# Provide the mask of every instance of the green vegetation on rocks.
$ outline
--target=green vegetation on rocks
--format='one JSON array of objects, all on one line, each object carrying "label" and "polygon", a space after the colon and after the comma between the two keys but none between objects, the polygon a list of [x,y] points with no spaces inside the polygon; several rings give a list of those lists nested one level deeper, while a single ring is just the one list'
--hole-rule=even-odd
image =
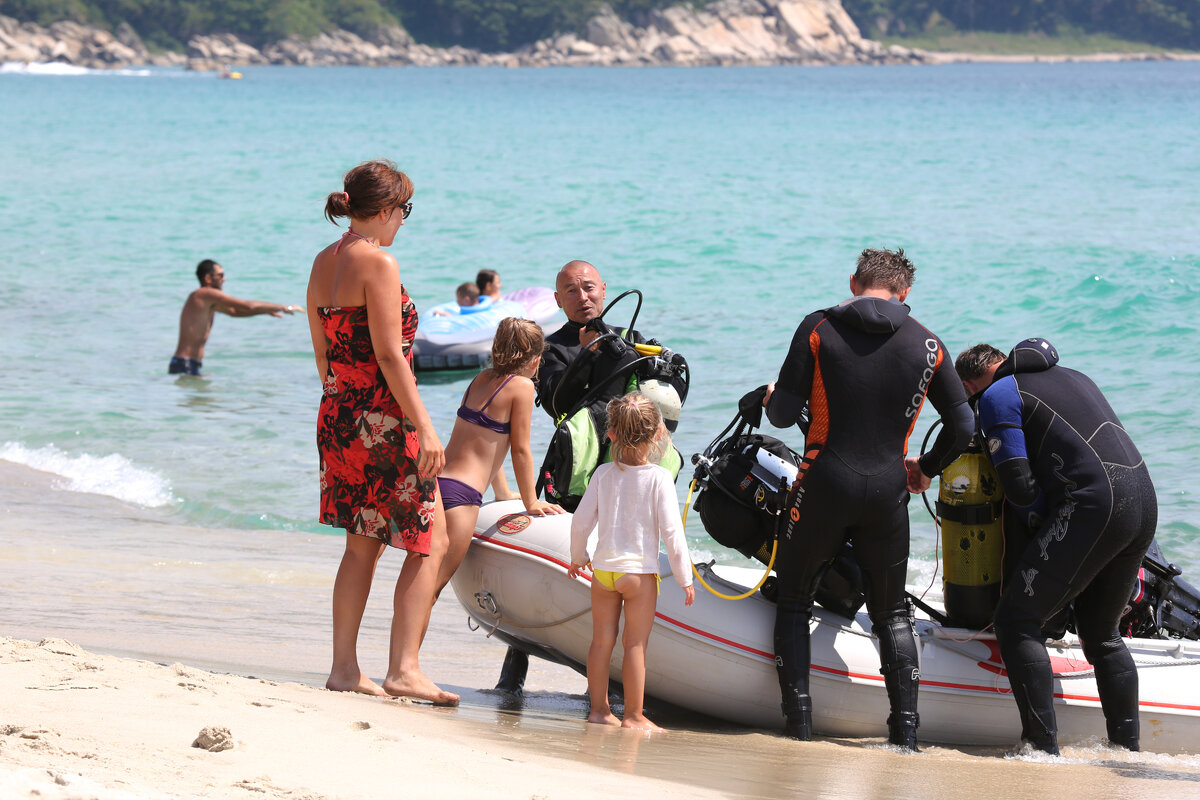
[{"label": "green vegetation on rocks", "polygon": [[[1200,49],[1200,0],[842,0],[844,6],[866,37],[902,42],[907,46],[924,47],[930,38],[942,38],[964,33],[1032,34],[1053,38],[1057,45],[1047,48],[1063,53],[1056,40],[1078,41],[1093,37],[1104,37],[1127,42],[1143,42],[1167,48]],[[1020,36],[1009,39],[982,37],[959,42],[990,47],[1009,41],[1019,47],[1018,53],[1028,53],[1029,41],[1023,44]]]}]

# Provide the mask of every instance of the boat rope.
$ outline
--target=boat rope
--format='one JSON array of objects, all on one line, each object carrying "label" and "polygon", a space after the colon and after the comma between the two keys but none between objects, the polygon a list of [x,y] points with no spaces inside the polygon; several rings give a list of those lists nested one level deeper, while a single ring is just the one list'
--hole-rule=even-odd
[{"label": "boat rope", "polygon": [[[693,562],[691,570],[701,585],[712,594],[722,599],[729,600],[739,600],[744,599],[756,593],[763,585],[771,573],[777,552],[778,541],[774,540],[772,544],[772,551],[766,571],[756,585],[740,595],[731,595],[720,592],[712,588],[705,580]],[[682,517],[683,524],[686,530],[687,513],[691,503],[692,495],[699,479],[694,478],[689,486],[689,490],[684,506]]]},{"label": "boat rope", "polygon": [[1149,662],[1135,661],[1136,667],[1139,672],[1144,669],[1162,667],[1167,667],[1186,666],[1200,664],[1200,658],[1190,658],[1184,659],[1176,657],[1176,660],[1168,662]]},{"label": "boat rope", "polygon": [[588,613],[592,610],[590,605],[575,613],[554,621],[538,624],[522,624],[506,618],[499,610],[494,598],[490,592],[477,592],[474,596],[477,605],[481,611],[493,617],[495,621],[487,637],[491,637],[502,623],[518,628],[529,630],[544,629],[567,623]]}]

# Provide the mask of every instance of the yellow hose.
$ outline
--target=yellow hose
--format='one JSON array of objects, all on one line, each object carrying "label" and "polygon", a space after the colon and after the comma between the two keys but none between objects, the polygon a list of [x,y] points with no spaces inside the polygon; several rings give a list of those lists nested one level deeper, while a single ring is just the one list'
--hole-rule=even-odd
[{"label": "yellow hose", "polygon": [[[772,550],[769,563],[762,577],[754,587],[739,595],[728,595],[714,589],[706,582],[693,563],[692,568],[693,573],[701,585],[712,594],[720,598],[728,600],[739,600],[747,598],[759,590],[771,573],[777,552],[778,543],[775,539],[772,544]],[[683,512],[683,523],[686,529],[686,521],[692,495],[699,479],[692,479]]]},{"label": "yellow hose", "polygon": [[633,348],[640,356],[660,355],[663,349],[661,346],[640,344],[634,344]]}]

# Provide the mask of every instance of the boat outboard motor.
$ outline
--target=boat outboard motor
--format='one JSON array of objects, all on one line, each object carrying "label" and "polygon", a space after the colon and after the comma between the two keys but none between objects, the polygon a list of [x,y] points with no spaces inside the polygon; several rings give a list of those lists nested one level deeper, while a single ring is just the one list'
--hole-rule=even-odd
[{"label": "boat outboard motor", "polygon": [[[699,488],[693,507],[699,514],[706,531],[718,543],[769,566],[781,514],[786,506],[788,492],[798,473],[801,456],[780,440],[754,431],[761,423],[764,385],[740,399],[738,412],[729,424],[709,445],[702,454],[693,455],[694,477]],[[846,543],[822,578],[814,599],[820,606],[851,619],[865,601],[864,583],[850,546]],[[775,600],[773,579],[768,579],[762,590],[767,599]]]},{"label": "boat outboard motor", "polygon": [[1146,553],[1129,603],[1120,623],[1120,630],[1123,635],[1144,638],[1176,638],[1200,640],[1200,594],[1195,587],[1180,578],[1183,570],[1167,560],[1155,539]]}]

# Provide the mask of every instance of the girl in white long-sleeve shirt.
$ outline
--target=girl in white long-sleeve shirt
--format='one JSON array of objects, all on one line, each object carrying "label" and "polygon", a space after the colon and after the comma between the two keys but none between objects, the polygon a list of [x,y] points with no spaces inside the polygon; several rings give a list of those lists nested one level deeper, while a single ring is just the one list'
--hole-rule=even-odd
[{"label": "girl in white long-sleeve shirt", "polygon": [[[690,560],[672,477],[666,469],[649,461],[665,430],[658,407],[645,395],[634,392],[608,403],[609,436],[615,461],[598,466],[572,519],[570,577],[577,577],[590,562],[592,569],[593,640],[588,653],[587,672],[591,709],[588,722],[651,730],[660,728],[644,716],[645,653],[654,618],[658,591],[658,557],[660,536],[664,543],[676,582],[684,589],[686,606],[694,602]],[[623,606],[625,617],[622,676],[625,705],[624,721],[613,715],[608,699],[610,665]],[[586,543],[593,528],[598,528],[596,553],[589,558]]]}]

